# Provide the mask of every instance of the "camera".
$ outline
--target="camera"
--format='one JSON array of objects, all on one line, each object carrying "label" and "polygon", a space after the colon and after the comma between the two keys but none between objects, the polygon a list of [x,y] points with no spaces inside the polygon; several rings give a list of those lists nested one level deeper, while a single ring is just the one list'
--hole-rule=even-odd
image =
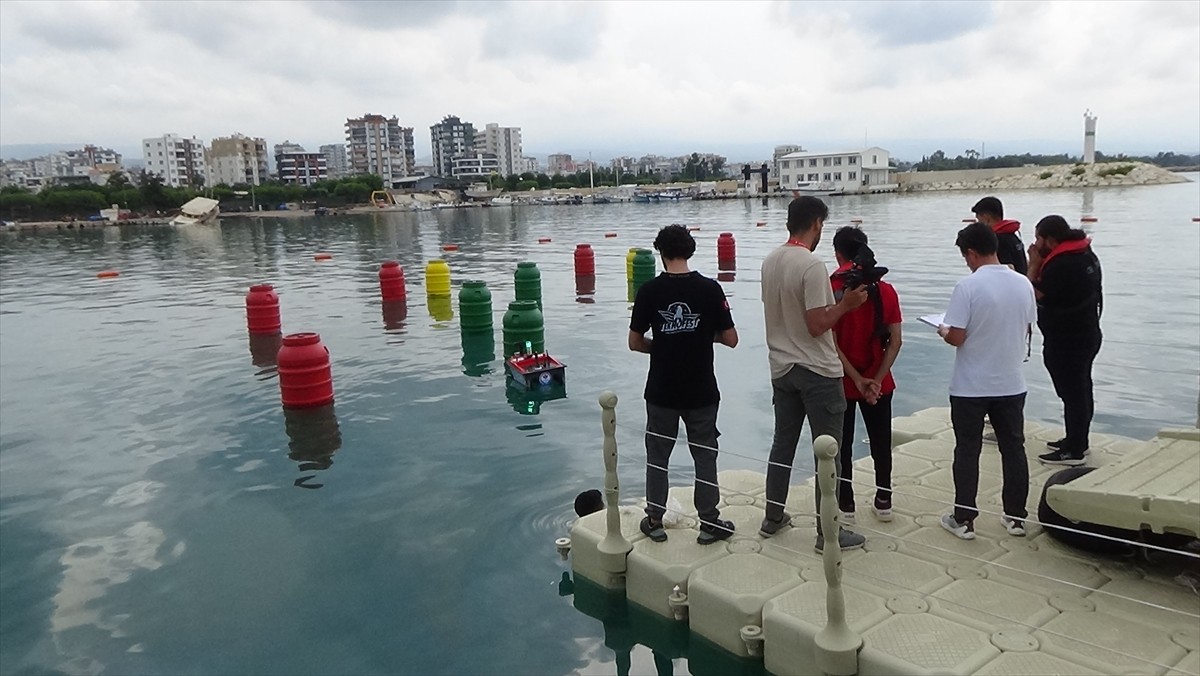
[{"label": "camera", "polygon": [[851,262],[850,268],[840,275],[845,289],[855,289],[862,285],[873,286],[889,271],[886,267],[878,266],[872,250],[865,243],[860,245],[859,249]]}]

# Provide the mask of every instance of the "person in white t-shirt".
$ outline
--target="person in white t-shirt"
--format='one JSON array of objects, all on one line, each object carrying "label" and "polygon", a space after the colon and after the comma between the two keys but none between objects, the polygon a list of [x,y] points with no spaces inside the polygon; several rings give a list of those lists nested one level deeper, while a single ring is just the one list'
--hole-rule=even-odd
[{"label": "person in white t-shirt", "polygon": [[1027,389],[1021,368],[1026,356],[1026,337],[1037,315],[1034,291],[1027,278],[999,262],[997,255],[998,240],[991,228],[977,221],[958,232],[957,245],[972,274],[956,283],[938,335],[957,349],[949,390],[955,445],[952,471],[955,487],[955,506],[952,513],[942,515],[941,526],[961,539],[973,539],[979,476],[979,464],[985,415],[991,420],[1001,456],[1003,480],[1002,497],[1004,516],[1000,519],[1010,536],[1025,536],[1024,523],[1029,487],[1028,461],[1024,449],[1024,405]]}]

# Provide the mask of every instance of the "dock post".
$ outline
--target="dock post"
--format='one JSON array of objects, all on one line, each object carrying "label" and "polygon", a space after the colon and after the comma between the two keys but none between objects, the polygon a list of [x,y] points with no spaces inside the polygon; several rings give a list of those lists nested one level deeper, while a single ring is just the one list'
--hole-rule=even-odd
[{"label": "dock post", "polygon": [[815,440],[814,449],[817,459],[817,481],[821,496],[822,512],[819,516],[825,543],[822,555],[827,586],[827,625],[816,634],[814,642],[816,665],[823,673],[838,676],[849,676],[858,673],[857,654],[863,643],[862,638],[847,625],[845,614],[845,604],[841,584],[842,572],[841,568],[842,558],[839,542],[840,525],[836,520],[836,489],[837,479],[835,458],[838,452],[838,443],[832,436],[822,435]]},{"label": "dock post", "polygon": [[601,555],[604,569],[610,576],[605,586],[611,588],[619,588],[624,586],[624,574],[627,568],[626,556],[632,549],[632,545],[624,536],[621,530],[621,518],[619,508],[619,484],[617,472],[617,454],[615,410],[618,399],[615,393],[605,390],[598,399],[602,410],[601,420],[603,432],[603,456],[605,468],[606,535],[598,545],[598,550]]}]

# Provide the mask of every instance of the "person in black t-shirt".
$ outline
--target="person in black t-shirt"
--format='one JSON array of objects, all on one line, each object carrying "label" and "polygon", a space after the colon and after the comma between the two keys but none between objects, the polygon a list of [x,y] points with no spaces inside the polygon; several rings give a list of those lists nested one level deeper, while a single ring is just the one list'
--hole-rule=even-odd
[{"label": "person in black t-shirt", "polygon": [[979,221],[992,228],[997,235],[998,243],[997,256],[1000,263],[1008,266],[1020,274],[1026,275],[1028,270],[1026,251],[1019,234],[1020,222],[1004,218],[1003,203],[996,197],[990,196],[980,199],[971,209]]},{"label": "person in black t-shirt", "polygon": [[630,350],[650,354],[650,364],[644,395],[646,401],[647,505],[640,528],[652,541],[661,542],[668,538],[662,522],[668,495],[667,465],[678,434],[679,420],[684,422],[695,469],[694,503],[701,522],[698,543],[707,544],[728,538],[734,530],[733,522],[719,519],[716,459],[718,434],[716,421],[720,396],[713,368],[714,342],[736,348],[738,336],[725,295],[719,283],[689,269],[688,262],[695,250],[695,240],[683,225],[671,225],[660,230],[654,242],[666,271],[641,286],[634,301],[628,340]]},{"label": "person in black t-shirt", "polygon": [[1052,215],[1041,219],[1035,229],[1036,240],[1029,248],[1029,277],[1034,286],[1038,302],[1038,325],[1043,335],[1043,360],[1058,396],[1063,401],[1065,438],[1047,444],[1051,452],[1038,456],[1041,463],[1074,466],[1084,464],[1084,454],[1088,449],[1090,424],[1094,413],[1092,367],[1102,342],[1100,319],[1102,311],[1102,274],[1099,260],[1091,248],[1091,241],[1083,230],[1071,228],[1062,216]]}]

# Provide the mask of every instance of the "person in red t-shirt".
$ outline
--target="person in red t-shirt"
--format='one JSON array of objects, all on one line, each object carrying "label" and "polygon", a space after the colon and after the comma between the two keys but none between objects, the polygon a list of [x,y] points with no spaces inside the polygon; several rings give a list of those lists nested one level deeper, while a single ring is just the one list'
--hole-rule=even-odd
[{"label": "person in red t-shirt", "polygon": [[836,231],[833,242],[838,267],[830,279],[836,297],[846,288],[856,286],[861,277],[868,285],[868,302],[841,317],[834,327],[836,347],[844,369],[843,386],[847,401],[839,456],[841,480],[838,491],[839,506],[844,522],[853,523],[855,507],[852,477],[856,405],[861,409],[875,470],[876,490],[871,512],[881,521],[891,521],[891,403],[895,385],[891,370],[901,346],[901,312],[897,294],[893,286],[879,279],[887,269],[875,267],[874,256],[867,244],[867,236],[859,227],[845,226]]}]

